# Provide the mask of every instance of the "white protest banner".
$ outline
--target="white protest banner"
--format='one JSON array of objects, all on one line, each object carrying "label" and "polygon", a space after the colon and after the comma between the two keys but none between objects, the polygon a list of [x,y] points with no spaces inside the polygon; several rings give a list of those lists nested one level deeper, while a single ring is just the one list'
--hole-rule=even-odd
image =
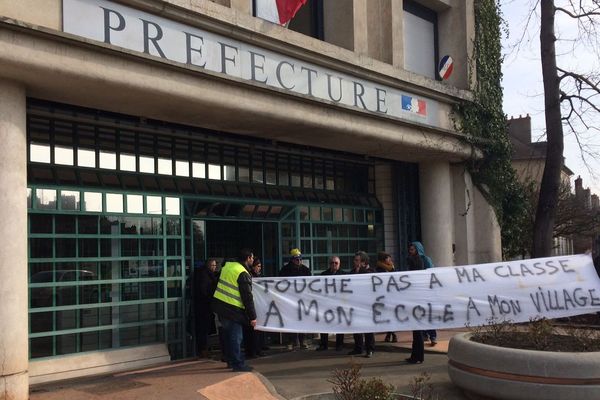
[{"label": "white protest banner", "polygon": [[253,280],[253,291],[257,315],[257,329],[264,331],[342,333],[379,332],[453,328],[486,324],[490,318],[505,319],[517,322],[526,322],[535,317],[557,318],[600,311],[600,281],[589,255],[576,255],[464,266],[434,268],[422,271],[287,278],[263,278]]}]

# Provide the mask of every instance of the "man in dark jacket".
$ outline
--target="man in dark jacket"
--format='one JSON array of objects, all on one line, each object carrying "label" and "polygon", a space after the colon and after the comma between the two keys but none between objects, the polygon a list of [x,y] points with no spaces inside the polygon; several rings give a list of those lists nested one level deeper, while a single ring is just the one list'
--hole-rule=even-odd
[{"label": "man in dark jacket", "polygon": [[[364,349],[366,358],[371,358],[373,355],[375,344],[374,333],[361,333],[357,334],[354,334],[354,349],[347,354],[352,355],[361,355]],[[375,271],[369,266],[369,257],[367,253],[363,251],[359,251],[355,253],[353,261],[353,269],[349,272],[351,274],[374,273]]]},{"label": "man in dark jacket", "polygon": [[211,309],[212,298],[218,282],[217,263],[217,259],[211,258],[207,260],[205,265],[198,268],[194,271],[194,291],[196,327],[196,339],[198,355],[202,357],[207,357],[207,349],[208,335],[215,330],[214,315]]},{"label": "man in dark jacket", "polygon": [[243,337],[243,326],[248,325],[254,327],[256,323],[256,314],[252,292],[252,280],[248,271],[251,267],[254,257],[253,252],[248,249],[242,249],[236,261],[227,262],[222,269],[212,302],[213,310],[218,316],[224,333],[225,353],[229,365],[233,371],[252,371],[251,367],[246,364],[241,349],[241,345]]},{"label": "man in dark jacket", "polygon": [[[279,275],[282,277],[311,276],[311,271],[306,265],[302,264],[302,255],[300,249],[295,248],[290,251],[290,261],[280,269]],[[287,346],[288,350],[292,350],[295,347],[300,347],[303,349],[309,348],[305,342],[305,335],[302,333],[290,333],[286,334],[287,340]]]},{"label": "man in dark jacket", "polygon": [[[341,275],[345,273],[340,269],[341,263],[340,258],[336,256],[332,256],[329,260],[329,268],[322,272],[321,276]],[[320,346],[315,350],[320,351],[328,350],[328,333],[320,333]],[[336,351],[341,351],[343,348],[344,334],[336,334]]]}]

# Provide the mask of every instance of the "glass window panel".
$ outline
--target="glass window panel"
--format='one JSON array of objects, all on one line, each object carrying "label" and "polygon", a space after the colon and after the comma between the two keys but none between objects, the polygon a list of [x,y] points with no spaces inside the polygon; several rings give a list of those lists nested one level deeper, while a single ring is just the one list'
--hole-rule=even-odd
[{"label": "glass window panel", "polygon": [[182,276],[182,269],[181,260],[168,260],[167,263],[167,277],[177,277]]},{"label": "glass window panel", "polygon": [[365,214],[364,210],[360,209],[356,209],[358,210],[355,210],[355,214],[356,222],[365,222]]},{"label": "glass window panel", "polygon": [[84,239],[80,238],[79,241],[79,252],[78,257],[98,257],[98,239],[94,238],[88,238]]},{"label": "glass window panel", "polygon": [[299,173],[292,173],[291,176],[291,186],[296,187],[301,187],[301,177]]},{"label": "glass window panel", "polygon": [[223,166],[224,174],[224,180],[229,181],[234,181],[236,180],[235,173],[235,166],[229,165],[225,165]]},{"label": "glass window panel", "polygon": [[59,306],[76,305],[77,301],[76,288],[75,286],[63,286],[56,288],[56,305]]},{"label": "glass window panel", "polygon": [[72,215],[55,215],[55,233],[76,233],[76,216]]},{"label": "glass window panel", "polygon": [[344,217],[344,221],[347,222],[354,222],[353,209],[347,209],[347,208],[343,210]]},{"label": "glass window panel", "polygon": [[311,207],[310,210],[310,220],[315,221],[319,221],[321,220],[320,213],[320,207]]},{"label": "glass window panel", "polygon": [[335,179],[332,177],[327,177],[326,180],[326,189],[329,190],[335,190]]},{"label": "glass window panel", "polygon": [[167,256],[178,256],[182,254],[181,249],[181,240],[179,239],[168,239],[167,242]]},{"label": "glass window panel", "polygon": [[99,166],[100,168],[109,169],[116,169],[116,154],[112,152],[100,151],[99,156]]},{"label": "glass window panel", "polygon": [[250,181],[250,175],[249,168],[245,166],[242,166],[238,168],[238,172],[239,176],[238,178],[239,182],[246,182],[246,183]]},{"label": "glass window panel", "polygon": [[53,263],[29,263],[29,272],[31,277],[30,279],[31,283],[45,283],[53,281]]},{"label": "glass window panel", "polygon": [[31,208],[32,206],[32,190],[31,188],[27,188],[27,208]]},{"label": "glass window panel", "polygon": [[210,164],[208,166],[208,178],[210,179],[217,180],[221,180],[221,169],[220,165]]},{"label": "glass window panel", "polygon": [[[98,350],[99,348],[98,336],[98,332],[84,332],[79,334],[79,339],[82,352]],[[85,311],[91,312],[91,310],[82,310],[82,312]],[[84,319],[82,316],[82,327]],[[95,325],[84,325],[87,326],[97,326]]]},{"label": "glass window panel", "polygon": [[59,146],[55,146],[54,151],[54,160],[55,164],[62,165],[74,165],[73,157],[74,157],[73,149],[71,148]]},{"label": "glass window panel", "polygon": [[127,212],[130,213],[134,213],[139,214],[143,213],[143,196],[141,195],[127,195]]},{"label": "glass window panel", "polygon": [[168,215],[180,215],[180,198],[166,197],[165,200],[165,214]]},{"label": "glass window panel", "polygon": [[193,162],[192,165],[192,177],[196,178],[205,179],[206,177],[206,167],[205,163]]},{"label": "glass window panel", "polygon": [[123,211],[123,195],[121,194],[111,193],[107,193],[106,196],[106,211],[109,212],[122,213]]},{"label": "glass window panel", "polygon": [[[56,330],[72,329],[77,328],[77,314],[76,310],[65,310],[63,311],[56,311],[55,315]],[[65,288],[57,288],[57,292],[60,290]]]},{"label": "glass window panel", "polygon": [[315,189],[324,189],[324,178],[321,176],[319,175],[315,177]]},{"label": "glass window panel", "polygon": [[46,238],[29,238],[30,258],[53,258],[53,240]]},{"label": "glass window panel", "polygon": [[84,202],[83,206],[84,211],[95,212],[102,212],[102,194],[94,192],[84,192]]},{"label": "glass window panel", "polygon": [[145,173],[151,173],[151,174],[155,173],[155,169],[154,158],[152,157],[144,156],[140,156],[139,159],[139,164],[140,172]]},{"label": "glass window panel", "polygon": [[[53,331],[53,312],[42,312],[38,313],[30,313],[30,332],[33,333],[45,332],[49,332]],[[52,301],[50,298],[50,306],[52,306]]]},{"label": "glass window panel", "polygon": [[[163,277],[164,275],[163,260],[141,260],[138,267],[139,277],[143,278],[156,277]],[[156,240],[154,242],[158,244]],[[160,253],[156,255],[161,255]]]},{"label": "glass window panel", "polygon": [[168,175],[172,175],[172,162],[170,159],[158,158],[158,172],[159,174]]},{"label": "glass window panel", "polygon": [[342,222],[343,220],[343,212],[341,208],[334,208],[333,211],[333,220],[336,222]]},{"label": "glass window panel", "polygon": [[181,161],[177,160],[175,163],[175,169],[176,173],[174,173],[178,176],[188,177],[190,176],[189,169],[189,162],[187,161]]},{"label": "glass window panel", "polygon": [[73,238],[55,238],[55,249],[57,258],[69,258],[76,257],[76,240]]},{"label": "glass window panel", "polygon": [[33,162],[50,163],[50,153],[51,149],[49,145],[33,144],[33,142],[30,146],[30,161]]},{"label": "glass window panel", "polygon": [[52,356],[53,354],[53,335],[48,337],[34,338],[30,339],[30,348],[31,358],[36,358]]},{"label": "glass window panel", "polygon": [[141,256],[162,256],[162,239],[140,239],[141,251]]},{"label": "glass window panel", "polygon": [[[45,287],[43,288],[30,288],[30,302],[32,308],[51,307],[53,306],[53,287]],[[38,276],[44,276],[43,280],[46,279],[53,274],[51,273],[38,273],[41,275],[36,275],[31,279],[35,278],[36,280]]]},{"label": "glass window panel", "polygon": [[144,282],[140,283],[140,299],[154,299],[163,297],[163,282],[162,281],[158,282]]},{"label": "glass window panel", "polygon": [[146,209],[147,207],[146,213],[149,214],[162,214],[162,198],[159,196],[147,196],[146,199]]},{"label": "glass window panel", "polygon": [[121,239],[121,256],[125,257],[134,256],[139,256],[138,239]]},{"label": "glass window panel", "polygon": [[176,297],[182,297],[181,282],[180,280],[175,280],[177,281],[168,281],[167,284],[167,297],[171,298]]},{"label": "glass window panel", "polygon": [[78,228],[78,232],[81,234],[98,234],[98,216],[92,215],[93,216],[81,215],[77,217],[79,225]]},{"label": "glass window panel", "polygon": [[276,179],[277,175],[275,170],[269,169],[267,169],[266,174],[266,184],[269,185],[275,185],[276,183]]},{"label": "glass window panel", "polygon": [[62,190],[61,193],[61,210],[73,210],[78,211],[80,204],[80,193],[77,191],[66,191]]},{"label": "glass window panel", "polygon": [[123,154],[123,153],[119,155],[120,161],[120,170],[124,171],[128,171],[135,172],[136,170],[136,159],[135,155],[127,154]]},{"label": "glass window panel", "polygon": [[29,214],[30,228],[30,233],[53,233],[53,219],[52,215],[40,214]]},{"label": "glass window panel", "polygon": [[321,210],[323,210],[323,220],[326,221],[332,221],[333,219],[333,211],[332,209],[328,207],[325,207]]},{"label": "glass window panel", "polygon": [[167,218],[166,221],[166,231],[167,235],[181,235],[181,222],[179,218]]},{"label": "glass window panel", "polygon": [[36,209],[56,209],[57,191],[53,189],[36,189],[35,194],[36,192]]},{"label": "glass window panel", "polygon": [[252,181],[255,183],[264,183],[263,174],[262,168],[256,168],[256,167],[252,169]]}]

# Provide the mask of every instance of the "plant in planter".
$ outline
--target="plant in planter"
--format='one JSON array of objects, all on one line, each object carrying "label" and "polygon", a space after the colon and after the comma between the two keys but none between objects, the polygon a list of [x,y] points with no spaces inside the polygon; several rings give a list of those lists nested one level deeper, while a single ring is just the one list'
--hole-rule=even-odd
[{"label": "plant in planter", "polygon": [[361,378],[361,365],[352,362],[349,368],[333,371],[332,378],[327,381],[333,384],[333,392],[335,400],[398,400],[402,399],[425,400],[439,400],[430,382],[431,376],[425,372],[420,375],[413,378],[409,386],[411,391],[411,395],[404,395],[395,393],[393,385],[388,385],[378,378]]},{"label": "plant in planter", "polygon": [[508,399],[512,400],[529,399],[596,399],[600,390],[600,332],[566,327],[557,327],[546,319],[536,319],[525,325],[517,325],[507,321],[494,321],[469,333],[457,335],[451,339],[448,352],[449,362],[449,375],[454,384],[462,388],[474,399]]}]

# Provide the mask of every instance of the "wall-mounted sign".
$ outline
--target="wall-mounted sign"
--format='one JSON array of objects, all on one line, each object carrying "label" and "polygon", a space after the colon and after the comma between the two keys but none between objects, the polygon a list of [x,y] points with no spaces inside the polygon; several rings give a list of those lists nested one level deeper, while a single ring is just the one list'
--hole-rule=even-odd
[{"label": "wall-mounted sign", "polygon": [[439,76],[444,80],[446,80],[449,78],[453,71],[453,59],[449,55],[445,55],[440,61],[438,69]]},{"label": "wall-mounted sign", "polygon": [[106,0],[63,0],[63,30],[69,33],[122,48],[169,60],[243,80],[357,109],[417,122],[433,126],[439,126],[439,103],[431,99],[337,71],[248,44],[237,40],[163,18]]}]

